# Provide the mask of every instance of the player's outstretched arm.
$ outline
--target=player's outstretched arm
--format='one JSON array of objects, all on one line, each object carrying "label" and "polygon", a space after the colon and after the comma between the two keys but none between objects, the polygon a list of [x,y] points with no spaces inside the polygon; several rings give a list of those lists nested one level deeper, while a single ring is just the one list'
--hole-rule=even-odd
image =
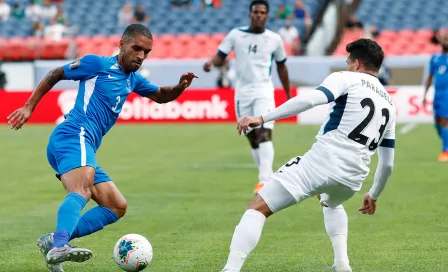
[{"label": "player's outstretched arm", "polygon": [[394,159],[394,148],[391,146],[387,147],[381,146],[378,149],[378,165],[375,174],[374,178],[374,182],[369,192],[365,194],[363,204],[359,209],[360,212],[371,215],[375,213],[376,209],[376,202],[387,183],[393,171]]},{"label": "player's outstretched arm", "polygon": [[203,70],[206,72],[210,72],[213,67],[219,67],[223,65],[225,61],[226,55],[218,53],[214,56],[208,61],[203,65]]},{"label": "player's outstretched arm", "polygon": [[175,86],[164,86],[159,88],[157,92],[154,93],[147,96],[149,98],[154,101],[158,103],[167,103],[172,101],[178,98],[183,92],[186,88],[190,86],[194,78],[198,78],[199,77],[195,74],[190,72],[182,75],[179,81],[179,84]]},{"label": "player's outstretched arm", "polygon": [[242,118],[238,123],[237,129],[240,135],[247,132],[249,127],[257,127],[265,123],[288,117],[293,116],[312,108],[316,106],[329,103],[328,98],[326,94],[318,90],[314,90],[310,91],[303,92],[297,96],[289,100],[273,110],[273,111],[266,113],[261,116],[251,116]]},{"label": "player's outstretched arm", "polygon": [[61,80],[65,79],[65,75],[63,67],[58,67],[47,74],[45,78],[41,81],[32,94],[23,107],[16,110],[8,116],[8,123],[11,124],[11,128],[17,130],[21,128],[26,121],[30,118],[32,113],[43,96],[49,91]]},{"label": "player's outstretched arm", "polygon": [[290,86],[290,82],[289,79],[288,70],[286,65],[283,61],[283,63],[277,63],[277,71],[281,82],[286,94],[288,100],[289,99],[291,98]]}]

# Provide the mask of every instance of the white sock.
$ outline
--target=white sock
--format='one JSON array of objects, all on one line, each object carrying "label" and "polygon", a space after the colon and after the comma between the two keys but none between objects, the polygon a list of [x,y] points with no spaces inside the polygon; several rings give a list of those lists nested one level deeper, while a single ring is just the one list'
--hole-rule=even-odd
[{"label": "white sock", "polygon": [[261,236],[262,231],[266,218],[263,214],[253,209],[250,209],[245,212],[236,228],[231,242],[230,249],[230,253],[226,264],[223,271],[234,271],[239,272],[241,269],[247,257],[256,246]]},{"label": "white sock", "polygon": [[255,149],[251,149],[251,153],[254,160],[258,168],[260,165],[259,149],[259,148]]},{"label": "white sock", "polygon": [[264,182],[268,181],[271,176],[273,173],[274,151],[272,141],[268,141],[259,144],[259,156],[260,160],[259,171],[259,181],[263,181]]},{"label": "white sock", "polygon": [[334,208],[327,207],[323,207],[324,220],[325,228],[330,239],[333,247],[334,253],[334,264],[337,265],[346,264],[344,265],[349,265],[349,261],[347,251],[348,222],[348,218],[345,210],[342,205],[340,205]]}]

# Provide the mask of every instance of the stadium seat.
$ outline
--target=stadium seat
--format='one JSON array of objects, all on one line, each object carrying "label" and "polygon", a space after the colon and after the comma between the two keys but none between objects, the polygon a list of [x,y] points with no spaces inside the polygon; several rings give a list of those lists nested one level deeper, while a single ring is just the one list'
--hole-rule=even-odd
[{"label": "stadium seat", "polygon": [[24,43],[24,39],[18,37],[14,37],[9,39],[7,44],[8,48],[5,55],[6,55],[6,59],[8,59],[14,61],[21,60],[23,59]]},{"label": "stadium seat", "polygon": [[429,29],[421,29],[416,31],[416,35],[418,38],[419,39],[429,40],[433,35],[433,30]]},{"label": "stadium seat", "polygon": [[108,39],[106,36],[101,35],[97,35],[97,36],[92,37],[89,41],[92,45],[96,47],[100,47],[106,44],[109,44]]},{"label": "stadium seat", "polygon": [[211,39],[211,36],[208,34],[203,33],[199,33],[195,35],[194,38],[197,43],[197,44],[204,45],[208,43]]},{"label": "stadium seat", "polygon": [[175,42],[176,43],[183,47],[188,47],[193,40],[194,39],[192,35],[190,34],[179,34],[181,35],[177,35]]},{"label": "stadium seat", "polygon": [[159,42],[164,46],[170,47],[175,41],[175,36],[170,34],[163,34],[165,35],[160,35],[158,41]]},{"label": "stadium seat", "polygon": [[118,46],[119,42],[121,39],[121,35],[112,35],[108,37],[108,41],[107,41],[109,44]]},{"label": "stadium seat", "polygon": [[4,55],[6,55],[7,47],[7,39],[5,38],[1,38],[0,36],[0,61],[4,60],[6,56]]},{"label": "stadium seat", "polygon": [[387,30],[383,30],[385,31],[381,31],[380,34],[381,38],[387,39],[391,41],[393,41],[398,38],[398,33],[395,31]]},{"label": "stadium seat", "polygon": [[157,45],[153,47],[153,49],[148,56],[148,58],[153,59],[160,59],[167,58],[169,50],[170,50],[168,47],[164,46],[157,46]]}]

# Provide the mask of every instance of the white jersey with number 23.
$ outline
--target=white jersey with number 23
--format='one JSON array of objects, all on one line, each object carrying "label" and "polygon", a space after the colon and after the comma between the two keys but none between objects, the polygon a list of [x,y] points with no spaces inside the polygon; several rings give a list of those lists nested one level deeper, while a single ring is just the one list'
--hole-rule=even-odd
[{"label": "white jersey with number 23", "polygon": [[336,181],[347,186],[356,191],[360,190],[363,182],[369,172],[369,164],[378,146],[395,147],[395,126],[396,112],[394,104],[390,96],[376,76],[365,73],[353,72],[336,72],[327,77],[317,89],[324,92],[330,101],[334,101],[332,110],[327,120],[322,126],[317,137],[317,141],[303,157],[302,161],[318,166],[318,169]]}]

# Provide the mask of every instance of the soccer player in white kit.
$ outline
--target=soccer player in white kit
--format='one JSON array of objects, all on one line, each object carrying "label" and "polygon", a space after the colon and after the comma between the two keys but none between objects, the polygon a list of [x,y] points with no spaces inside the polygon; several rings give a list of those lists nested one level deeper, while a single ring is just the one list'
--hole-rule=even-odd
[{"label": "soccer player in white kit", "polygon": [[381,47],[374,41],[367,39],[361,39],[347,45],[346,49],[349,54],[347,59],[348,71],[334,73],[328,76],[316,90],[301,93],[272,111],[258,116],[243,117],[238,124],[238,133],[246,132],[249,127],[256,127],[266,122],[295,115],[319,105],[334,102],[333,109],[317,136],[317,141],[305,155],[292,159],[273,174],[256,196],[254,201],[249,203],[248,208],[235,230],[230,247],[230,253],[223,271],[240,271],[248,254],[257,246],[266,218],[279,211],[313,196],[318,196],[323,207],[324,225],[334,248],[334,262],[332,268],[338,272],[351,272],[347,251],[348,218],[342,204],[360,190],[362,183],[368,174],[370,161],[377,149],[379,160],[372,188],[364,196],[363,204],[358,210],[364,214],[375,214],[376,202],[392,173],[394,156],[396,110],[391,98],[380,82],[377,77],[384,56]]},{"label": "soccer player in white kit", "polygon": [[[271,75],[273,60],[277,65],[277,71],[288,99],[290,98],[290,87],[286,63],[286,53],[282,39],[278,34],[265,28],[266,22],[268,18],[269,6],[268,2],[264,0],[253,0],[250,5],[250,15],[251,21],[249,27],[242,27],[231,30],[219,46],[217,54],[204,64],[204,71],[209,72],[213,66],[221,66],[230,52],[234,49],[236,57],[235,111],[238,121],[245,116],[257,116],[263,113],[271,111],[275,108],[274,91]],[[247,136],[250,143],[252,156],[259,169],[258,182],[253,193],[257,193],[273,173],[274,150],[272,142],[272,132],[274,125],[274,121],[269,121],[257,128],[251,128]]]}]

